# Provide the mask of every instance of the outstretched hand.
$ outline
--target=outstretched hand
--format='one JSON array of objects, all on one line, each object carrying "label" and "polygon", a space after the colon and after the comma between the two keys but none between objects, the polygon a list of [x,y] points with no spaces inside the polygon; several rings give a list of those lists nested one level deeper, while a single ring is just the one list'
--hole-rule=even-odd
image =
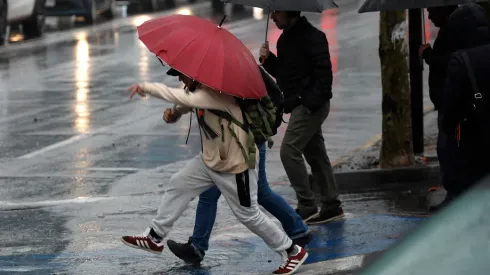
[{"label": "outstretched hand", "polygon": [[145,97],[145,93],[139,84],[135,84],[128,88],[128,91],[130,91],[130,99],[132,99],[135,94],[137,94],[141,96],[141,97]]}]

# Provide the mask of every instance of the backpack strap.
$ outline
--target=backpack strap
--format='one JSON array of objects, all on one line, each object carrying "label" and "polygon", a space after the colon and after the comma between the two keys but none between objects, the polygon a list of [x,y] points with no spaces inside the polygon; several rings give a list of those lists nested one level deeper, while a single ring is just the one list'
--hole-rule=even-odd
[{"label": "backpack strap", "polygon": [[479,91],[479,90],[474,72],[468,55],[466,52],[462,52],[461,54],[467,70],[468,76],[469,79],[471,84],[474,96],[473,105],[475,109],[477,112],[482,109],[479,106],[480,102],[481,104],[482,95]]},{"label": "backpack strap", "polygon": [[203,130],[203,131],[205,135],[206,139],[214,139],[218,137],[218,135],[206,122],[203,117],[204,111],[205,110],[198,110],[198,116],[197,114],[198,122],[198,123]]},{"label": "backpack strap", "polygon": [[[228,128],[230,131],[230,133],[235,140],[237,144],[240,148],[242,152],[244,158],[247,164],[250,169],[255,169],[256,163],[256,153],[254,137],[253,133],[249,129],[248,125],[240,122],[227,112],[216,110],[209,109],[210,112],[221,118],[227,119],[228,123]],[[248,134],[247,142],[247,146],[249,150],[248,156],[244,147],[240,142],[236,134],[231,127],[231,123],[232,123],[238,126]]]}]

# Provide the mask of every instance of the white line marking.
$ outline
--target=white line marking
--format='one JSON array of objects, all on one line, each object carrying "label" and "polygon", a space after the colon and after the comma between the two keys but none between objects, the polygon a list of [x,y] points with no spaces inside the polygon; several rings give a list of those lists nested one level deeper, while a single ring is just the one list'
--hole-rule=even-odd
[{"label": "white line marking", "polygon": [[331,260],[319,262],[317,263],[305,265],[302,266],[301,273],[303,275],[316,275],[320,273],[323,274],[334,274],[342,271],[346,271],[355,270],[361,268],[365,257],[364,255],[357,255],[353,256]]},{"label": "white line marking", "polygon": [[93,131],[91,133],[81,134],[75,136],[70,138],[53,144],[27,154],[18,157],[18,159],[27,159],[32,158],[45,153],[59,148],[79,141],[97,134],[109,131],[109,130],[118,128],[126,126],[130,124],[140,123],[141,119],[162,113],[160,109],[151,113],[147,113],[139,117],[134,117],[130,118],[131,120],[121,122],[107,127],[103,127]]},{"label": "white line marking", "polygon": [[4,201],[0,201],[0,211],[4,210],[19,209],[24,209],[37,208],[41,207],[48,206],[60,205],[70,203],[86,203],[99,201],[104,200],[112,200],[117,198],[115,197],[79,197],[77,198],[61,200],[49,200],[33,202],[23,202],[19,203]]},{"label": "white line marking", "polygon": [[42,154],[49,151],[71,144],[83,139],[90,135],[87,134],[82,134],[75,136],[57,143],[44,147],[36,151],[26,154],[22,156],[18,157],[18,159],[28,159]]},{"label": "white line marking", "polygon": [[129,167],[93,167],[89,168],[85,168],[81,170],[94,171],[116,171],[114,172],[121,171],[139,171],[144,170],[144,169]]}]

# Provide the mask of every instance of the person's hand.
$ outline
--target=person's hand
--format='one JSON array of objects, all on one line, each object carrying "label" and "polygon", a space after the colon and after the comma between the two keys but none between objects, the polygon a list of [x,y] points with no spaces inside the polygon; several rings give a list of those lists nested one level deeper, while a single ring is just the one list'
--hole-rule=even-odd
[{"label": "person's hand", "polygon": [[431,47],[430,43],[425,43],[427,44],[422,44],[419,49],[419,55],[421,58],[423,54],[426,49],[431,48]]},{"label": "person's hand", "polygon": [[173,108],[166,108],[163,114],[163,120],[167,123],[173,123],[177,122],[181,115],[178,111]]},{"label": "person's hand", "polygon": [[266,59],[269,57],[270,53],[269,46],[268,42],[264,42],[266,43],[263,43],[260,49],[259,54],[261,58],[265,60]]},{"label": "person's hand", "polygon": [[128,90],[130,93],[130,99],[132,99],[135,94],[137,94],[141,96],[141,97],[145,97],[145,94],[143,90],[139,84],[135,84],[128,88]]}]

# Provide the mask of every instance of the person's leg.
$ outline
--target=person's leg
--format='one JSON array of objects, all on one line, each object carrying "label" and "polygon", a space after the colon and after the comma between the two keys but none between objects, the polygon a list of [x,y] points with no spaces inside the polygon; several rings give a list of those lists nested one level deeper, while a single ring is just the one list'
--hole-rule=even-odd
[{"label": "person's leg", "polygon": [[333,173],[333,169],[328,157],[321,128],[320,128],[305,148],[305,159],[311,167],[314,189],[318,191],[322,203],[322,207],[319,215],[307,221],[308,225],[320,224],[332,221],[343,217],[344,213],[341,207],[341,202],[338,197],[339,193],[338,187]]},{"label": "person's leg", "polygon": [[440,110],[438,113],[438,125],[439,133],[438,131],[436,150],[438,159],[440,166],[442,184],[447,193],[445,199],[440,203],[436,205],[429,205],[429,211],[436,211],[446,206],[455,198],[458,191],[458,187],[460,184],[460,178],[458,166],[457,144],[457,140],[453,137],[442,131],[442,126],[443,114]]},{"label": "person's leg", "polygon": [[295,108],[291,114],[286,132],[281,146],[280,155],[285,170],[290,182],[296,193],[298,201],[298,213],[305,222],[318,215],[318,211],[314,195],[309,184],[307,169],[303,157],[303,153],[306,146],[321,126],[327,115],[327,113],[322,109],[310,114],[305,107],[301,105]]},{"label": "person's leg", "polygon": [[163,196],[156,216],[152,221],[150,228],[146,230],[143,234],[131,236],[123,236],[122,241],[129,246],[142,249],[156,253],[161,253],[163,246],[161,242],[167,235],[175,222],[185,210],[192,199],[213,185],[213,183],[202,160],[201,153],[187,163],[184,168],[172,176],[170,180],[169,186]]},{"label": "person's leg", "polygon": [[217,210],[217,203],[221,194],[216,185],[207,190],[199,196],[199,200],[196,211],[195,225],[192,237],[192,244],[198,249],[203,251],[207,251],[209,246],[209,240],[215,222]]},{"label": "person's leg", "polygon": [[[339,192],[333,172],[333,169],[328,156],[322,131],[322,122],[319,126],[314,134],[306,145],[304,152],[305,159],[311,167],[314,185],[316,190],[318,190],[322,204],[322,208],[318,216],[309,220],[307,224],[318,224],[328,222],[340,218],[344,216],[342,208],[340,207],[341,203],[338,198]],[[328,117],[330,109],[330,102],[327,102],[321,109],[317,111],[319,119]]]},{"label": "person's leg", "polygon": [[221,193],[216,186],[213,186],[200,195],[196,211],[195,223],[192,237],[190,237],[188,243],[178,243],[170,239],[167,241],[167,245],[171,251],[173,253],[178,257],[187,263],[194,264],[198,264],[203,260],[205,253],[208,249],[209,245],[209,241],[215,221],[217,209],[217,203]]},{"label": "person's leg", "polygon": [[257,235],[262,238],[269,247],[283,256],[283,263],[279,269],[275,271],[275,274],[291,274],[297,270],[307,258],[308,254],[303,248],[293,244],[291,239],[281,230],[276,226],[274,222],[265,215],[260,209],[257,202],[257,175],[255,170],[249,170],[239,174],[231,174],[219,173],[212,171],[208,171],[213,181],[220,190],[237,219],[250,230]]},{"label": "person's leg", "polygon": [[259,172],[258,185],[258,203],[266,210],[279,220],[287,235],[294,240],[307,236],[310,231],[299,215],[295,211],[281,196],[271,190],[267,179],[265,163],[266,161],[266,144],[263,144],[260,148]]}]

